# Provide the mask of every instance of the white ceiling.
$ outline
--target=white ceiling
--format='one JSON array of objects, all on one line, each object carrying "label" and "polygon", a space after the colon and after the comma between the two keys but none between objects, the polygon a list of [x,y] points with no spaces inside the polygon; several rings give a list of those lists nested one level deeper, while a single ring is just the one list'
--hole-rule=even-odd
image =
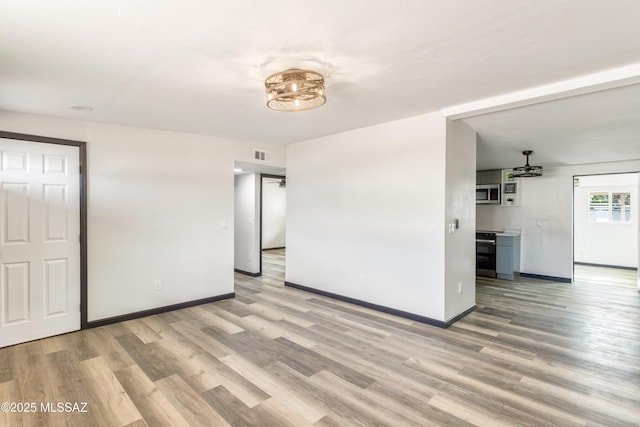
[{"label": "white ceiling", "polygon": [[[411,0],[271,1],[157,0],[153,2],[137,0],[1,0],[0,5],[0,109],[213,135],[227,138],[284,144],[419,114],[640,62],[640,0]],[[466,118],[480,133],[478,168],[514,166],[524,162],[519,152],[527,147],[536,151],[531,160],[537,164],[560,164],[639,158],[638,86]],[[273,112],[264,107],[264,78],[289,67],[308,68],[325,74],[328,103],[317,110],[295,113]],[[75,111],[70,105],[90,105],[94,111]],[[614,151],[611,143],[620,140]]]},{"label": "white ceiling", "polygon": [[530,157],[530,165],[557,166],[640,159],[640,84],[613,89],[606,90],[472,117],[463,120],[478,132],[477,161],[478,169],[488,169],[512,167],[524,165],[526,159],[522,154],[522,150],[533,149],[534,153]]}]

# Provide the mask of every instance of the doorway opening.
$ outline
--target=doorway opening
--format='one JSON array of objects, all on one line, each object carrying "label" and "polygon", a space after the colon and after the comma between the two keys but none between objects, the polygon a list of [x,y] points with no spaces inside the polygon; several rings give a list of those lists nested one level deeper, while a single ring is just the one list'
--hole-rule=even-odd
[{"label": "doorway opening", "polygon": [[640,216],[638,198],[640,173],[622,173],[574,176],[574,219],[574,255],[574,283],[593,283],[613,286],[638,287],[640,283],[638,268],[640,256],[638,226]]},{"label": "doorway opening", "polygon": [[[286,169],[267,165],[239,162],[235,162],[234,205],[234,266],[235,272],[246,276],[257,277],[266,274],[272,276],[278,281],[284,282],[286,203]],[[235,276],[239,281],[241,276]]]},{"label": "doorway opening", "polygon": [[265,174],[261,174],[260,199],[260,240],[261,270],[262,274],[271,276],[284,278],[284,274],[286,251],[286,176],[282,175]]}]

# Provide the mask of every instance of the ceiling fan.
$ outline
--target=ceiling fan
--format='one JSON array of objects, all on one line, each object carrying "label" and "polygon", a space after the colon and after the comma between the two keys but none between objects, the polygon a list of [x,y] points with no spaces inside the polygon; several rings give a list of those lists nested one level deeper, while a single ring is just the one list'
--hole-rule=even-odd
[{"label": "ceiling fan", "polygon": [[278,184],[279,188],[286,188],[286,178],[283,178],[279,180],[273,179],[271,179],[266,182],[269,184]]},{"label": "ceiling fan", "polygon": [[526,163],[524,166],[518,167],[513,168],[513,176],[517,178],[520,177],[537,177],[542,176],[543,172],[543,166],[533,166],[529,165],[529,156],[534,152],[531,150],[526,150],[521,153],[526,157]]}]

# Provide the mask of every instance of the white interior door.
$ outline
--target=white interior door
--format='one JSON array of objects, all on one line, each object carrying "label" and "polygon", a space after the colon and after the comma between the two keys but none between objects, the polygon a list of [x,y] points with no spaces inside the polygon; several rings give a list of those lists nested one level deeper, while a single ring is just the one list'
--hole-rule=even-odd
[{"label": "white interior door", "polygon": [[0,347],[80,329],[80,242],[79,147],[29,142],[0,138]]}]

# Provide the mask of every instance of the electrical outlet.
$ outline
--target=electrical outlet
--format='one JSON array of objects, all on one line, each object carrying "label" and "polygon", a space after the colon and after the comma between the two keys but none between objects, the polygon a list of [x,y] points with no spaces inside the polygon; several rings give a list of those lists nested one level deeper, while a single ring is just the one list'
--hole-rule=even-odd
[{"label": "electrical outlet", "polygon": [[162,289],[162,284],[161,280],[155,280],[154,283],[154,290],[158,291]]}]

